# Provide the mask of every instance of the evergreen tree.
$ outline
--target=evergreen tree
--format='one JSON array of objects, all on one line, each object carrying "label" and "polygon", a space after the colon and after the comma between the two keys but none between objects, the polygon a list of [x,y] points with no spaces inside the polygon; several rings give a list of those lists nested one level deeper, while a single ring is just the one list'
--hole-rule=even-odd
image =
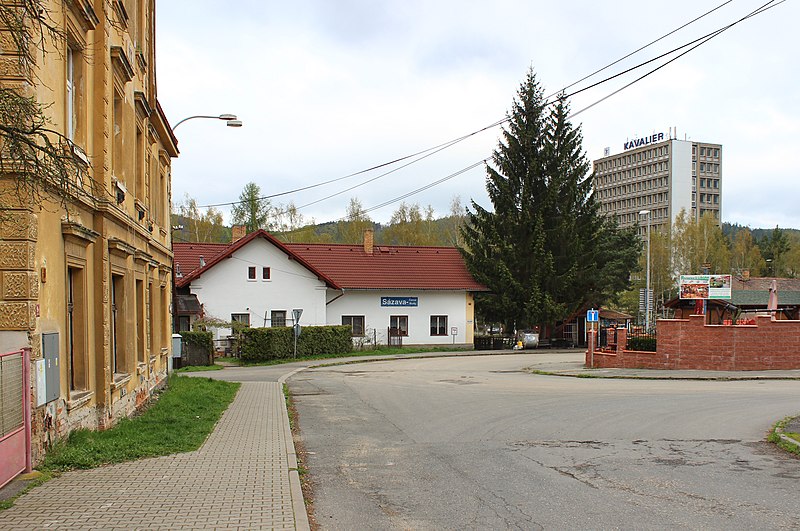
[{"label": "evergreen tree", "polygon": [[764,237],[758,241],[758,245],[764,258],[767,263],[767,275],[780,277],[785,274],[784,267],[784,260],[791,247],[786,233],[777,226]]},{"label": "evergreen tree", "polygon": [[564,319],[586,302],[599,305],[627,287],[630,273],[635,268],[641,245],[633,230],[619,231],[613,222],[600,216],[598,204],[593,196],[588,161],[582,151],[582,134],[568,121],[569,107],[563,95],[550,109],[543,98],[543,90],[531,70],[520,87],[498,146],[487,169],[487,191],[494,208],[491,212],[473,201],[463,233],[465,261],[475,278],[489,287],[493,293],[480,299],[485,318],[520,329]]},{"label": "evergreen tree", "polygon": [[269,221],[271,210],[270,200],[262,199],[261,189],[256,183],[251,182],[246,184],[242,192],[239,197],[239,203],[233,205],[232,212],[233,223],[237,225],[245,225],[248,233],[261,229],[270,230]]}]

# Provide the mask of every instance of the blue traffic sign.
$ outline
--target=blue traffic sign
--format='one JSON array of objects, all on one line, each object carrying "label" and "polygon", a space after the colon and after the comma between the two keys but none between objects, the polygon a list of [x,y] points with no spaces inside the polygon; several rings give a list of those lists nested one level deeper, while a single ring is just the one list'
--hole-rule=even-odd
[{"label": "blue traffic sign", "polygon": [[599,320],[599,310],[596,310],[592,309],[587,311],[587,315],[586,318],[587,322],[598,322]]}]

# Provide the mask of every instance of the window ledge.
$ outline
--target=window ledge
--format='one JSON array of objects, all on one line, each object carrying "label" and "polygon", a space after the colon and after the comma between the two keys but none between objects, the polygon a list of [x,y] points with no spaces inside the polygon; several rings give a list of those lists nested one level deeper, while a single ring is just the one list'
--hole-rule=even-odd
[{"label": "window ledge", "polygon": [[141,375],[141,374],[145,374],[147,371],[147,363],[146,363],[141,362],[137,363],[137,373]]},{"label": "window ledge", "polygon": [[122,373],[113,373],[113,380],[111,385],[112,389],[118,389],[131,380],[131,375],[126,373],[120,374]]},{"label": "window ledge", "polygon": [[69,398],[67,402],[67,410],[70,411],[74,410],[84,406],[89,403],[91,399],[94,395],[94,391],[74,391],[70,392]]}]

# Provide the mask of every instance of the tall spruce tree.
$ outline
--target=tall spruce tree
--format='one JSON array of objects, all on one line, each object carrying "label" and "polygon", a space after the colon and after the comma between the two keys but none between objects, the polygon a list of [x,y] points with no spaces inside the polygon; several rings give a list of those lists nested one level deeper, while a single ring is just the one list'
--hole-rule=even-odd
[{"label": "tall spruce tree", "polygon": [[521,329],[562,320],[585,303],[601,304],[627,286],[631,271],[635,269],[641,245],[633,230],[619,231],[614,223],[601,216],[593,195],[588,161],[582,151],[582,134],[568,121],[569,107],[563,95],[552,106],[545,103],[542,88],[531,69],[520,87],[498,146],[487,169],[487,191],[494,208],[491,212],[473,201],[463,233],[464,241],[463,255],[472,274],[491,289],[491,294],[481,297],[482,312],[488,319]]}]

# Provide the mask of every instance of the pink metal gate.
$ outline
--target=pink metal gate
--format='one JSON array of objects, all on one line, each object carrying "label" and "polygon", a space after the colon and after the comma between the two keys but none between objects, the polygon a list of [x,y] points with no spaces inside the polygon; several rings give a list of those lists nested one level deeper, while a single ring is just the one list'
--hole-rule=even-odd
[{"label": "pink metal gate", "polygon": [[30,351],[23,350],[0,354],[0,488],[22,472],[31,470],[31,430],[30,387]]}]

